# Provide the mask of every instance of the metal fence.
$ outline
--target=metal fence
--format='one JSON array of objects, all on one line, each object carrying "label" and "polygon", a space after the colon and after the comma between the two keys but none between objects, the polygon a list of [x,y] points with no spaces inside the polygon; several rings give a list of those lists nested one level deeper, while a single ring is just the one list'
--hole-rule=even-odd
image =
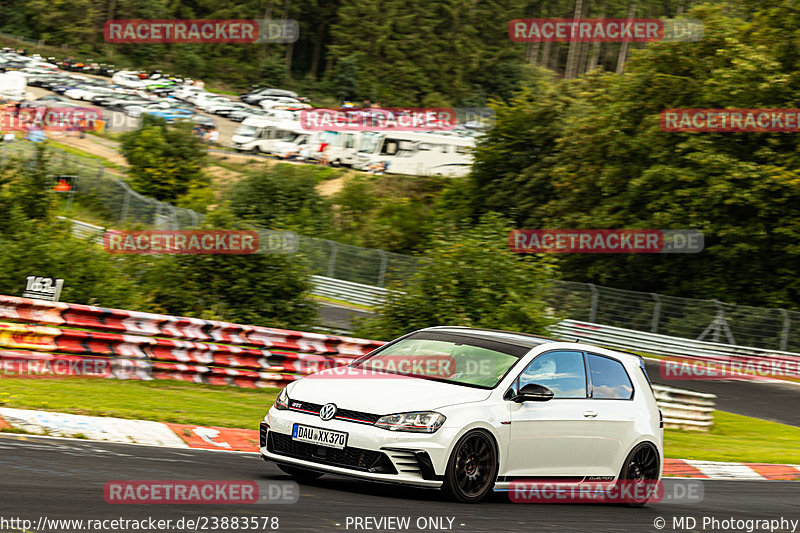
[{"label": "metal fence", "polygon": [[789,352],[800,352],[800,313],[787,310],[741,306],[713,300],[704,300],[684,298],[610,288],[584,283],[555,281],[548,299],[558,315],[571,319],[678,337]]},{"label": "metal fence", "polygon": [[27,43],[32,45],[43,46],[45,45],[45,41],[22,36],[17,36],[10,34],[0,32],[0,37]]},{"label": "metal fence", "polygon": [[[193,210],[182,208],[144,196],[132,190],[124,179],[124,169],[111,169],[104,167],[100,161],[78,157],[48,146],[50,171],[55,175],[72,176],[72,192],[67,194],[66,203],[71,206],[73,201],[104,221],[123,226],[142,226],[165,230],[175,230],[196,227],[205,217]],[[298,240],[298,251],[308,259],[315,274],[354,283],[383,287],[391,280],[406,277],[415,271],[418,260],[411,256],[355,246],[324,239],[299,235]],[[7,158],[17,156],[29,159],[33,156],[34,146],[28,142],[0,143],[0,164]],[[68,212],[67,216],[77,218],[74,213]]]},{"label": "metal fence", "polygon": [[[787,310],[741,306],[713,300],[700,300],[617,289],[576,282],[554,281],[548,299],[556,314],[564,318],[686,338],[791,352],[800,352],[800,313]],[[125,183],[121,172],[116,176],[99,162],[74,156],[50,147],[51,167],[54,173],[78,176],[74,193],[82,204],[109,221],[129,225],[139,224],[162,229],[183,229],[195,226],[204,218],[192,210],[179,208],[138,194]],[[357,284],[385,287],[390,280],[407,278],[418,268],[418,258],[376,249],[364,248],[307,236],[299,236],[298,251],[308,258],[314,274]],[[32,143],[0,143],[0,162],[15,154],[30,157],[33,152]]]}]

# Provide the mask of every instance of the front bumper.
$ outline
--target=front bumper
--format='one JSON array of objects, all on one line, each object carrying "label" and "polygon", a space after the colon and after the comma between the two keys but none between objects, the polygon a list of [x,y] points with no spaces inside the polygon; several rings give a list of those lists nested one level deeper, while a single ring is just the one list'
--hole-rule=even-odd
[{"label": "front bumper", "polygon": [[[264,460],[329,473],[376,481],[435,488],[441,487],[452,437],[446,428],[440,428],[435,434],[421,434],[392,432],[366,424],[353,423],[340,420],[323,421],[317,416],[292,411],[276,410],[272,408],[260,428],[260,452]],[[342,450],[293,441],[291,436],[294,423],[348,433],[347,446]]]}]

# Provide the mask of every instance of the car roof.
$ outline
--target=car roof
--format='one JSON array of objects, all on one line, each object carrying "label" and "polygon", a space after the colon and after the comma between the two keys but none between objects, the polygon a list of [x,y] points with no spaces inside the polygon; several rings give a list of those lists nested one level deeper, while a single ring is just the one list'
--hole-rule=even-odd
[{"label": "car roof", "polygon": [[462,335],[489,340],[493,340],[528,348],[539,346],[545,343],[558,342],[563,342],[558,339],[548,338],[548,337],[510,331],[476,328],[472,328],[461,326],[438,326],[419,330],[422,331],[432,331]]},{"label": "car roof", "polygon": [[464,335],[481,339],[492,340],[523,347],[532,348],[548,343],[559,343],[567,346],[565,348],[592,352],[602,355],[613,355],[619,359],[630,358],[638,362],[642,360],[642,356],[634,352],[625,350],[604,348],[589,344],[583,343],[577,340],[573,341],[517,332],[459,326],[439,326],[424,329],[418,331],[432,331]]}]

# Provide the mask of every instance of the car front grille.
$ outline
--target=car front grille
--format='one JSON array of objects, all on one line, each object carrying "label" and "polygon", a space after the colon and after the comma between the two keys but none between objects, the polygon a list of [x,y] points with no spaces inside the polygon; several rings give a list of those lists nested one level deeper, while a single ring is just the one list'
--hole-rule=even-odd
[{"label": "car front grille", "polygon": [[[342,420],[348,422],[358,423],[372,425],[381,417],[381,415],[345,409],[337,409],[334,419]],[[313,415],[318,415],[323,405],[291,399],[289,403],[290,410]]]},{"label": "car front grille", "polygon": [[351,447],[346,447],[342,449],[331,448],[303,442],[294,441],[289,435],[269,431],[267,437],[267,450],[272,453],[323,464],[374,473],[397,474],[397,470],[387,455],[381,452]]}]

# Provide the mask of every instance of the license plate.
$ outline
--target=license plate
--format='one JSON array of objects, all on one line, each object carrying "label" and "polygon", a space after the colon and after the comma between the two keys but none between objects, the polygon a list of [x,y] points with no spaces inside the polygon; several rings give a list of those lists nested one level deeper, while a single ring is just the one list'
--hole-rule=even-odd
[{"label": "license plate", "polygon": [[306,426],[298,424],[293,424],[292,439],[296,441],[304,442],[333,448],[342,449],[346,446],[348,434],[344,432],[334,431]]}]

